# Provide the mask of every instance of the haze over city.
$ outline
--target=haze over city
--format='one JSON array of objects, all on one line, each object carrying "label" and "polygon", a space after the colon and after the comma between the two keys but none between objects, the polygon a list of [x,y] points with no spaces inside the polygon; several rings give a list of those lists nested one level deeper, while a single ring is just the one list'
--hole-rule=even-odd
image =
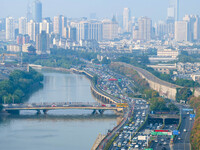
[{"label": "haze over city", "polygon": [[[166,19],[167,13],[168,4],[168,0],[56,0],[58,1],[52,0],[42,0],[43,6],[43,17],[51,17],[62,14],[68,17],[78,18],[79,17],[90,17],[90,13],[96,13],[97,17],[104,18],[111,18],[113,14],[122,15],[124,7],[129,7],[131,11],[131,15],[136,17],[145,16],[151,17],[153,21],[163,20]],[[28,2],[32,3],[34,1],[28,0],[0,0],[1,3],[0,8],[0,18],[11,16],[18,18],[26,15],[27,6]],[[180,19],[186,14],[200,14],[200,10],[198,9],[200,5],[200,0],[180,0]]]},{"label": "haze over city", "polygon": [[200,0],[195,0],[0,0],[0,142],[0,149],[5,150],[139,150],[200,150],[200,43]]}]

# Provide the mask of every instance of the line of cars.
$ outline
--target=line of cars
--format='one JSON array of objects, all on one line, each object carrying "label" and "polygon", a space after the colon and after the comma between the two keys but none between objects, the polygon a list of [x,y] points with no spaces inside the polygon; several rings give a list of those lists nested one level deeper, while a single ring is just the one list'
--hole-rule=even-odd
[{"label": "line of cars", "polygon": [[133,118],[132,122],[131,122],[127,125],[123,127],[122,131],[120,132],[118,137],[117,137],[113,143],[112,147],[109,149],[114,150],[125,150],[133,148],[142,148],[146,147],[147,144],[142,141],[140,141],[134,136],[137,132],[137,131],[143,124],[145,120],[146,116],[146,115],[148,112],[148,106],[144,100],[137,99],[136,101],[135,99],[135,105]]}]

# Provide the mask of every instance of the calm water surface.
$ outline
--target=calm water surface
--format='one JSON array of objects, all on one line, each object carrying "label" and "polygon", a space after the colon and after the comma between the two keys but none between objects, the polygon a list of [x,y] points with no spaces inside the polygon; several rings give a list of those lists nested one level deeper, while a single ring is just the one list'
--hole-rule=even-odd
[{"label": "calm water surface", "polygon": [[[5,117],[1,118],[0,123],[0,144],[1,150],[90,150],[99,133],[105,134],[108,129],[112,129],[116,123],[116,117],[113,113],[108,111],[104,116],[95,116],[91,115],[92,111],[80,110],[53,110],[48,112],[48,115],[36,115],[36,111],[21,111],[19,116],[13,116]],[[34,102],[38,103],[41,102],[65,102],[69,101],[76,102],[95,102],[95,101],[91,94],[90,89],[90,81],[81,75],[63,73],[42,71],[44,75],[44,87],[35,93],[29,98],[29,102],[33,103]]]}]

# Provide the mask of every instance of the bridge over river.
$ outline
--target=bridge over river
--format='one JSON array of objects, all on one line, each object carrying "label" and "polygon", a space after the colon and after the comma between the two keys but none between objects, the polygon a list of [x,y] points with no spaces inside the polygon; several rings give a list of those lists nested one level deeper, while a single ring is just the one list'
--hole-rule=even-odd
[{"label": "bridge over river", "polygon": [[56,110],[73,109],[78,109],[89,110],[93,110],[92,113],[93,114],[98,113],[98,111],[101,115],[106,110],[113,110],[119,112],[123,111],[123,109],[122,107],[118,107],[114,104],[105,104],[95,103],[85,102],[87,103],[79,102],[58,102],[54,103],[33,103],[15,104],[3,104],[4,108],[4,110],[8,112],[8,113],[15,114],[20,114],[18,113],[22,110],[36,110],[38,114],[40,114],[42,110],[45,115],[49,110]]}]

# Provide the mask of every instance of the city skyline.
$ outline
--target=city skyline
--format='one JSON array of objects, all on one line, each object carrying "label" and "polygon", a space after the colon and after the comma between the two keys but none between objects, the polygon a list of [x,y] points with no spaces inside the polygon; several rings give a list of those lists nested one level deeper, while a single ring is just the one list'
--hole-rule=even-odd
[{"label": "city skyline", "polygon": [[[62,14],[63,15],[70,18],[88,17],[89,19],[90,14],[95,13],[98,18],[111,18],[113,14],[122,15],[123,13],[123,8],[129,7],[131,11],[131,15],[136,17],[145,16],[152,18],[153,21],[164,20],[167,18],[167,9],[169,6],[169,1],[167,0],[162,1],[156,0],[149,1],[145,0],[137,1],[132,1],[128,0],[124,1],[120,0],[114,1],[115,0],[105,1],[106,0],[98,1],[100,0],[95,1],[87,0],[83,1],[77,0],[73,1],[69,1],[59,0],[56,8],[54,1],[50,0],[41,0],[43,7],[43,17],[49,17],[53,18],[54,16]],[[34,1],[19,0],[21,1],[7,0],[0,0],[1,3],[0,8],[1,11],[0,18],[4,18],[10,16],[16,18],[25,17],[26,15],[28,2],[32,3]],[[200,2],[197,0],[186,1],[188,0],[181,0],[180,3],[180,7],[179,18],[182,18],[186,14],[200,14],[200,12],[198,9],[198,3],[200,6]],[[12,9],[7,9],[9,7]],[[9,4],[13,4],[12,6]]]}]

